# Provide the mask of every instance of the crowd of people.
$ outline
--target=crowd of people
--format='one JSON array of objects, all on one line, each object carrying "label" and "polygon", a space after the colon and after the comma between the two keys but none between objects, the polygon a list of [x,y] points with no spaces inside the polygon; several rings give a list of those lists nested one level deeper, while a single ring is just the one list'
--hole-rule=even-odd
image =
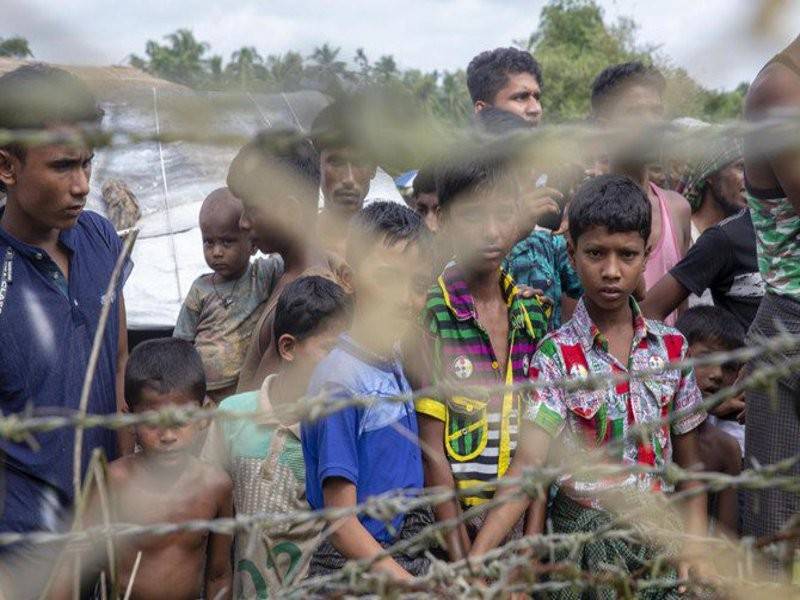
[{"label": "crowd of people", "polygon": [[[205,406],[221,415],[208,421],[141,423],[129,428],[86,427],[79,473],[82,481],[98,448],[109,462],[87,491],[81,525],[178,523],[315,510],[335,513],[331,520],[274,521],[239,530],[195,529],[124,536],[116,541],[111,565],[106,544],[92,549],[24,540],[0,547],[0,596],[107,597],[131,586],[134,598],[265,598],[309,578],[335,574],[351,560],[372,560],[370,571],[397,585],[429,572],[432,561],[480,560],[491,549],[524,535],[588,533],[615,526],[619,511],[686,491],[678,512],[689,541],[707,536],[775,535],[800,511],[798,495],[778,488],[739,490],[730,485],[707,495],[701,481],[668,477],[670,465],[737,476],[744,467],[771,465],[800,454],[797,368],[775,382],[776,398],[764,387],[720,396],[760,366],[799,355],[798,347],[759,355],[748,365],[710,360],[687,368],[685,360],[736,350],[786,332],[800,335],[800,164],[796,147],[765,151],[758,140],[725,140],[675,180],[654,167],[653,127],[664,123],[665,78],[655,68],[636,62],[608,66],[592,85],[590,123],[599,131],[623,133],[623,148],[610,148],[582,167],[531,164],[517,142],[547,119],[541,101],[548,91],[539,65],[529,52],[502,47],[476,56],[466,75],[475,110],[473,142],[419,169],[406,205],[382,200],[363,205],[379,163],[352,125],[360,117],[358,98],[337,99],[321,111],[308,132],[274,129],[261,132],[237,152],[220,187],[206,196],[198,217],[208,272],[193,282],[171,337],[144,341],[128,352],[123,289],[133,264],[126,258],[115,291],[108,297],[106,288],[124,247],[108,220],[85,209],[94,150],[90,143],[74,144],[74,134],[101,121],[103,113],[85,84],[61,69],[32,63],[0,77],[0,130],[43,130],[54,137],[28,145],[15,141],[0,147],[0,262],[0,406],[5,417],[56,415],[77,409],[96,334],[101,337],[87,411],[100,416]],[[61,427],[0,441],[3,458],[0,533],[69,532],[80,495],[73,482],[74,427]],[[571,562],[587,573],[653,574],[663,550],[655,539],[597,536],[574,550],[530,560]],[[800,108],[800,37],[759,72],[746,98],[743,117],[756,123],[775,109]],[[638,589],[640,595],[673,598],[688,581],[714,575],[704,552],[688,541],[671,552],[660,573],[676,584]],[[453,492],[432,505],[383,512],[347,510],[387,493],[409,498],[431,488]],[[518,477],[547,465],[561,468],[551,485],[530,496]],[[383,551],[436,523],[445,535],[388,554]],[[314,400],[330,408],[318,418],[303,419],[298,408]],[[614,597],[612,580],[597,579],[598,597]],[[554,595],[581,598],[583,587],[563,587]],[[593,385],[564,386],[564,382],[599,378]],[[110,318],[100,330],[101,311],[110,302]],[[796,461],[786,474],[800,475]]]}]

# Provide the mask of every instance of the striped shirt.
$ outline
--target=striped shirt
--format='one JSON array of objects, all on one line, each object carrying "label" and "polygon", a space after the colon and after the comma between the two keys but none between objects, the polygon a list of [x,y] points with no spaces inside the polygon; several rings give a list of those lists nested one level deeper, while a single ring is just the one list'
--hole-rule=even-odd
[{"label": "striped shirt", "polygon": [[[521,297],[511,277],[504,272],[499,272],[499,285],[508,306],[509,328],[509,350],[506,373],[502,373],[488,335],[480,323],[474,301],[457,263],[450,263],[429,293],[424,318],[427,340],[423,347],[430,385],[446,384],[453,387],[452,393],[438,397],[421,397],[416,402],[417,412],[445,422],[444,445],[458,489],[462,490],[502,476],[508,468],[516,446],[519,421],[519,394],[505,393],[501,390],[489,394],[479,386],[509,385],[526,381],[537,342],[546,335],[550,310],[537,298],[525,299]],[[486,487],[461,498],[464,507],[479,504],[493,497],[494,488]]]}]

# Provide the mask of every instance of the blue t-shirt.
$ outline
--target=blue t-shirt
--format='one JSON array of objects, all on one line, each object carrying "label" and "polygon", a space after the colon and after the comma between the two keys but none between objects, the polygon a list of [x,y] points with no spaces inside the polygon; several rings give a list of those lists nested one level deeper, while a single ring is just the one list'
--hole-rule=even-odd
[{"label": "blue t-shirt", "polygon": [[[60,233],[59,242],[69,255],[68,279],[44,250],[19,241],[0,228],[0,409],[5,416],[30,411],[34,415],[58,414],[78,410],[83,382],[108,283],[123,244],[110,222],[97,214],[85,210],[73,227]],[[63,525],[60,521],[72,503],[74,428],[65,427],[33,434],[36,444],[0,440],[4,481],[0,495],[0,531],[58,530]],[[128,262],[114,294],[88,402],[88,413],[109,414],[116,412],[116,378],[119,329],[118,308],[119,293],[130,269]],[[110,461],[116,458],[116,433],[101,426],[85,429],[82,453],[82,474],[94,449],[102,448]]]},{"label": "blue t-shirt", "polygon": [[[322,485],[327,477],[341,477],[356,484],[358,504],[371,497],[399,489],[418,490],[424,486],[420,447],[415,441],[418,437],[418,427],[413,402],[379,402],[367,407],[348,407],[315,422],[302,424],[301,435],[306,471],[306,490],[309,503],[314,510],[324,508]],[[361,397],[393,398],[411,391],[399,361],[383,362],[355,344],[352,339],[344,334],[330,355],[318,365],[311,379],[308,391],[309,396],[323,393],[330,399]],[[394,537],[382,522],[360,514],[359,520],[378,542],[391,543]],[[402,527],[405,515],[397,515],[391,523],[396,532]]]}]

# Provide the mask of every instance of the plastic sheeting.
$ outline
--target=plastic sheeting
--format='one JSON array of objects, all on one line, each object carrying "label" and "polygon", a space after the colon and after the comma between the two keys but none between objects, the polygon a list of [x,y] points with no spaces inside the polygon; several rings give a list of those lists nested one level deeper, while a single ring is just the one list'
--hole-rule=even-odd
[{"label": "plastic sheeting", "polygon": [[[95,160],[88,209],[105,213],[100,191],[104,182],[112,178],[124,181],[134,193],[141,207],[142,217],[137,224],[140,233],[133,251],[134,269],[125,287],[129,329],[169,328],[174,325],[183,299],[195,278],[208,270],[203,258],[201,238],[197,223],[201,202],[210,191],[224,185],[227,168],[238,148],[233,146],[176,142],[172,143],[145,143],[98,150]],[[320,93],[311,91],[277,95],[199,93],[177,86],[150,86],[143,82],[124,90],[98,89],[105,111],[103,126],[146,133],[193,131],[199,126],[211,133],[249,136],[261,129],[273,126],[293,126],[308,130],[313,119],[329,100]],[[402,202],[392,179],[380,169],[371,185],[368,200],[379,198]]]}]

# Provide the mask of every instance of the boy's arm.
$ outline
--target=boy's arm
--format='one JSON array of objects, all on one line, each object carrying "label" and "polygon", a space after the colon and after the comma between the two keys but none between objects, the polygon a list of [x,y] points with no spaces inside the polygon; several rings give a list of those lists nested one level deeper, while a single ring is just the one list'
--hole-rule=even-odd
[{"label": "boy's arm", "polygon": [[[232,598],[232,584],[233,578],[231,560],[231,545],[234,538],[230,535],[211,532],[208,539],[205,581],[205,597],[210,600],[227,599]],[[226,474],[224,483],[221,487],[219,509],[216,518],[229,518],[233,516],[233,487],[231,481]]]},{"label": "boy's arm", "polygon": [[[705,537],[708,532],[707,507],[707,495],[705,491],[696,493],[683,501],[684,525],[686,535],[691,536]],[[696,429],[683,434],[672,436],[674,447],[674,460],[682,469],[696,469],[701,462]],[[682,559],[679,564],[679,578],[684,579],[688,578],[690,570],[695,570],[697,575],[702,576],[708,575],[702,561],[703,553],[697,542],[689,541],[683,545]],[[700,481],[683,481],[678,484],[678,491],[688,491],[704,487]]]},{"label": "boy's arm", "polygon": [[[441,487],[455,492],[456,488],[455,481],[444,448],[444,422],[428,415],[418,412],[418,419],[423,460],[423,464],[426,487]],[[447,530],[445,536],[449,558],[453,561],[463,558],[468,554],[471,545],[464,522],[460,521],[456,527]],[[457,498],[453,497],[445,502],[438,504],[433,507],[435,519],[440,522],[458,518],[461,514],[460,503]]]},{"label": "boy's arm", "polygon": [[[383,550],[381,546],[359,521],[356,515],[350,515],[331,524],[332,532],[329,540],[341,554],[349,560],[371,559]],[[325,508],[343,508],[352,507],[357,504],[356,487],[354,483],[342,477],[328,477],[323,483],[323,495]],[[407,581],[413,577],[391,557],[386,557],[373,564],[372,570],[386,573],[394,578]]]},{"label": "boy's arm", "polygon": [[189,291],[181,307],[173,333],[174,337],[194,342],[197,332],[202,300],[200,296],[195,282]]},{"label": "boy's arm", "polygon": [[[495,497],[502,503],[490,511],[471,549],[470,556],[480,556],[498,545],[508,534],[524,513],[527,507],[531,507],[525,531],[526,535],[542,532],[547,497],[537,498],[531,502],[530,498],[522,492],[522,487],[518,484],[501,487]],[[512,463],[505,477],[511,478],[520,477],[525,469],[544,465],[548,456],[551,440],[550,434],[537,425],[524,419],[521,425],[519,440]]]}]

